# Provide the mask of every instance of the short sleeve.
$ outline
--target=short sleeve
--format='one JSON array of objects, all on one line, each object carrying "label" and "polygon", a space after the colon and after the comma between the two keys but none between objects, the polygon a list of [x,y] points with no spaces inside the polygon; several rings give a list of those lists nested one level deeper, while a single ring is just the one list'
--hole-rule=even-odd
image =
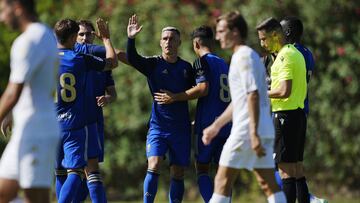
[{"label": "short sleeve", "polygon": [[209,69],[209,65],[204,57],[200,58],[198,58],[194,61],[193,66],[193,70],[195,74],[195,78],[196,84],[204,82],[208,80],[206,76],[206,72],[207,73]]},{"label": "short sleeve", "polygon": [[107,62],[103,59],[99,57],[93,56],[94,55],[83,54],[86,65],[86,68],[98,71],[100,71],[104,70],[106,63]]},{"label": "short sleeve", "polygon": [[256,82],[254,69],[253,66],[251,58],[248,56],[244,56],[238,59],[238,68],[240,77],[240,81],[243,87],[247,93],[252,92],[258,89]]},{"label": "short sleeve", "polygon": [[14,83],[25,83],[31,80],[33,74],[39,66],[40,61],[45,57],[43,50],[38,50],[40,46],[35,46],[32,42],[27,40],[24,38],[18,38],[14,43],[11,50],[11,62],[10,67],[11,65],[10,81]]},{"label": "short sleeve", "polygon": [[286,57],[283,55],[279,55],[277,59],[276,57],[276,60],[280,60],[281,68],[279,71],[279,77],[278,75],[279,81],[292,80],[293,78],[293,72],[291,67],[293,66],[292,63],[291,59],[290,57]]}]

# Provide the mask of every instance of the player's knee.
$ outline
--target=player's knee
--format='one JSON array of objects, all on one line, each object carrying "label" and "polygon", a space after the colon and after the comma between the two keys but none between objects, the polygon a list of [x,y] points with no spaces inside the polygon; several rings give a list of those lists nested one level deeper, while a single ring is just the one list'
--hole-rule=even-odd
[{"label": "player's knee", "polygon": [[55,176],[67,176],[67,174],[68,174],[66,169],[56,169],[55,172]]},{"label": "player's knee", "polygon": [[[215,186],[218,188],[222,188],[220,189],[226,190],[226,187],[227,189],[229,185],[231,185],[231,179],[230,181],[227,177],[217,174],[214,179],[215,183]],[[231,188],[231,186],[229,187]]]},{"label": "player's knee", "polygon": [[155,170],[159,170],[160,166],[160,160],[158,159],[148,159],[148,169]]},{"label": "player's knee", "polygon": [[85,175],[84,169],[68,169],[67,172],[68,175],[77,175],[82,179],[84,179]]},{"label": "player's knee", "polygon": [[195,165],[198,177],[199,176],[204,175],[208,175],[209,168],[209,164],[205,164],[199,163],[197,162]]},{"label": "player's knee", "polygon": [[14,188],[12,187],[14,186],[9,187],[3,184],[1,184],[0,187],[0,202],[9,202],[15,198],[16,198],[18,190]]},{"label": "player's knee", "polygon": [[99,171],[99,165],[98,158],[94,158],[96,159],[89,159],[87,165],[86,169],[85,169],[87,173],[89,173]]},{"label": "player's knee", "polygon": [[171,166],[170,170],[170,174],[172,178],[179,180],[185,179],[184,178],[184,169],[183,167],[172,165],[174,166]]},{"label": "player's knee", "polygon": [[95,172],[88,173],[87,179],[88,183],[103,182],[102,177],[99,171],[93,171]]}]

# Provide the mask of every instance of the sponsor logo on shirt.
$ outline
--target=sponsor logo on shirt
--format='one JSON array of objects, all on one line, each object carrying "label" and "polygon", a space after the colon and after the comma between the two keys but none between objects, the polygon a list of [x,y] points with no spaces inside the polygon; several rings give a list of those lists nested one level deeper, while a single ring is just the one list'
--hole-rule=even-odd
[{"label": "sponsor logo on shirt", "polygon": [[59,121],[70,120],[72,118],[72,114],[69,112],[65,112],[67,113],[60,114],[57,116],[57,120]]},{"label": "sponsor logo on shirt", "polygon": [[168,74],[168,70],[166,69],[165,69],[161,72],[164,74]]}]

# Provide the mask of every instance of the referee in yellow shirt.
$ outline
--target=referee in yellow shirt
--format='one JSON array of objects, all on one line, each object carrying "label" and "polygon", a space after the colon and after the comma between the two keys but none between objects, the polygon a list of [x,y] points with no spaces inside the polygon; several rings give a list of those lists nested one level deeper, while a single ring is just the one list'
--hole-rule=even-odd
[{"label": "referee in yellow shirt", "polygon": [[306,117],[303,109],[307,90],[306,75],[306,65],[303,55],[291,44],[286,44],[281,25],[275,18],[269,18],[257,25],[258,34],[262,47],[271,53],[276,55],[276,59],[271,67],[271,87],[268,94],[271,99],[272,110],[274,118],[274,122],[276,134],[274,152],[275,156],[274,158],[279,170],[283,183],[283,190],[286,195],[288,203],[295,203],[297,197],[299,203],[309,203],[310,199],[303,168],[303,159],[306,128]]}]

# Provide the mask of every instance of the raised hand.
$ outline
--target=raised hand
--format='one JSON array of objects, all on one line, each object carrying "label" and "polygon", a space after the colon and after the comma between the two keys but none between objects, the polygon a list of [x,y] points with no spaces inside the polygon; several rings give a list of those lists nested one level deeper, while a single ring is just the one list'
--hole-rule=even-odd
[{"label": "raised hand", "polygon": [[98,18],[96,21],[97,26],[98,30],[98,33],[95,33],[98,38],[103,39],[110,39],[110,31],[109,29],[108,22],[103,20],[102,18]]},{"label": "raised hand", "polygon": [[140,26],[138,22],[138,18],[135,13],[134,15],[133,15],[129,18],[129,22],[127,28],[128,37],[132,39],[135,38],[136,35],[141,31],[142,27],[143,26]]}]

